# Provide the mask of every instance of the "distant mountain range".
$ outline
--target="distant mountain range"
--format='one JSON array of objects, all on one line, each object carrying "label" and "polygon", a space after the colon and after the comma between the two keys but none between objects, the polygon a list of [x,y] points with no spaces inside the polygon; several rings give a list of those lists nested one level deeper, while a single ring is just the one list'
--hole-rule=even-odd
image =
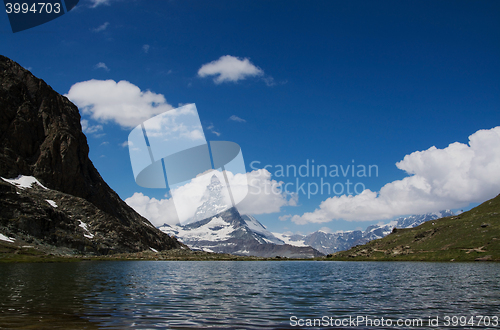
[{"label": "distant mountain range", "polygon": [[394,228],[413,228],[427,221],[454,215],[454,213],[449,210],[419,215],[413,215],[399,218],[383,225],[374,225],[370,226],[363,231],[358,230],[334,233],[328,233],[320,230],[307,235],[291,234],[293,235],[273,233],[273,235],[287,244],[298,246],[310,246],[325,254],[329,254],[349,249],[354,246],[361,245],[373,240],[383,238],[392,232]]},{"label": "distant mountain range", "polygon": [[220,193],[221,185],[215,174],[204,195],[204,201],[196,211],[195,215],[186,226],[165,224],[158,229],[175,237],[193,249],[203,250],[209,252],[229,253],[239,255],[250,255],[266,257],[296,257],[303,258],[329,254],[348,249],[356,245],[363,244],[372,240],[381,238],[391,233],[394,228],[408,228],[417,226],[426,221],[433,220],[441,217],[453,215],[450,210],[420,215],[414,215],[397,219],[387,224],[370,226],[364,231],[359,230],[339,233],[329,233],[322,231],[317,231],[308,235],[290,235],[270,232],[255,218],[249,215],[240,215],[236,208],[232,208],[226,211],[204,219],[206,214],[214,214],[214,210],[224,209],[226,206]]}]

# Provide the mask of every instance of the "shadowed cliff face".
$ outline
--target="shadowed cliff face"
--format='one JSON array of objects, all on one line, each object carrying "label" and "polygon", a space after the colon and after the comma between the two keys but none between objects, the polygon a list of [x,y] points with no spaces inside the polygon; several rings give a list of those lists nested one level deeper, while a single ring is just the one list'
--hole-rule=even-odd
[{"label": "shadowed cliff face", "polygon": [[109,213],[113,213],[116,206],[116,201],[110,206],[109,200],[103,201],[101,197],[117,197],[102,179],[88,157],[89,150],[86,138],[81,129],[79,109],[67,99],[54,91],[44,81],[37,78],[14,62],[4,57],[0,57],[0,169],[0,177],[14,177],[20,174],[36,176],[47,188],[53,189],[86,199]]},{"label": "shadowed cliff face", "polygon": [[[133,250],[153,248],[167,249],[181,246],[178,242],[157,230],[120,199],[118,195],[106,184],[88,157],[89,148],[81,127],[79,109],[65,97],[57,93],[49,86],[13,61],[0,55],[0,177],[12,178],[22,175],[35,177],[47,188],[80,198],[102,211],[107,219],[113,218],[114,227],[106,230],[128,232],[127,236],[140,242]],[[10,217],[20,216],[21,209],[15,214],[9,214]],[[155,241],[154,246],[149,244],[151,240]],[[130,232],[138,234],[130,236]]]}]

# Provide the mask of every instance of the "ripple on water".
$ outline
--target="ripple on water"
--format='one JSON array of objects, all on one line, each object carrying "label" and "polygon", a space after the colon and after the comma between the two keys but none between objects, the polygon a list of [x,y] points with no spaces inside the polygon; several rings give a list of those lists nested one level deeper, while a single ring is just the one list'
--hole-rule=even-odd
[{"label": "ripple on water", "polygon": [[309,261],[249,262],[142,262],[88,262],[61,264],[7,264],[0,269],[0,297],[0,328],[37,329],[125,329],[230,327],[235,328],[290,328],[290,317],[307,318],[320,318],[324,316],[339,318],[355,317],[361,315],[376,318],[424,318],[448,315],[497,315],[500,302],[499,264],[455,263],[319,262]]}]

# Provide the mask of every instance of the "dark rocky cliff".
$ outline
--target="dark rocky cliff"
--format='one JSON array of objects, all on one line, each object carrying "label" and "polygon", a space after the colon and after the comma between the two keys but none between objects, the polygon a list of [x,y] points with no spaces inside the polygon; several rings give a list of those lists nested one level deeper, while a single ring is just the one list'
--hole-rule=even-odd
[{"label": "dark rocky cliff", "polygon": [[[40,242],[97,253],[140,251],[151,248],[162,250],[181,247],[179,242],[158,230],[121,200],[117,194],[106,184],[88,157],[89,148],[81,127],[79,109],[65,97],[56,92],[42,80],[37,78],[13,61],[0,55],[0,178],[14,178],[22,175],[36,177],[49,191],[34,184],[31,189],[21,189],[0,179],[0,233],[12,235],[20,235],[25,238],[31,237]],[[95,233],[92,239],[86,238],[81,222],[87,223],[90,231]],[[51,207],[45,200],[54,200],[58,208]]]}]

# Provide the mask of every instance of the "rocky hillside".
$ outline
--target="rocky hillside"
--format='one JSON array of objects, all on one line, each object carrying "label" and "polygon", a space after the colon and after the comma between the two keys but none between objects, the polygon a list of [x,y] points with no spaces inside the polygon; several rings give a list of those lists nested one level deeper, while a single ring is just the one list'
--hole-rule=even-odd
[{"label": "rocky hillside", "polygon": [[[158,230],[126,204],[119,197],[104,181],[88,157],[89,149],[86,138],[82,131],[79,110],[67,98],[55,92],[52,88],[10,59],[0,56],[0,177],[19,181],[0,180],[0,233],[5,236],[39,243],[65,247],[83,252],[103,253],[118,252],[132,252],[150,249],[163,250],[183,246],[179,242]],[[25,177],[37,178],[38,182],[25,187],[18,183]],[[51,199],[56,207],[46,201]]]},{"label": "rocky hillside", "polygon": [[329,259],[340,260],[402,260],[457,261],[489,260],[500,261],[500,195],[462,214],[429,221],[415,228],[403,229],[396,229],[389,235],[381,239],[369,242],[368,244],[357,246],[349,250],[329,255]]}]

